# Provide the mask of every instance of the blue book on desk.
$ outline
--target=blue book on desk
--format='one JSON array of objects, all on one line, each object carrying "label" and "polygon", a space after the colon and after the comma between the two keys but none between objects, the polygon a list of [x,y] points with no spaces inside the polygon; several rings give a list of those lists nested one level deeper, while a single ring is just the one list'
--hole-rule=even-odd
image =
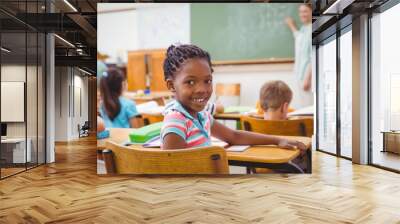
[{"label": "blue book on desk", "polygon": [[97,135],[97,139],[104,139],[109,137],[110,135],[110,134],[109,130],[103,130],[105,131],[98,132]]}]

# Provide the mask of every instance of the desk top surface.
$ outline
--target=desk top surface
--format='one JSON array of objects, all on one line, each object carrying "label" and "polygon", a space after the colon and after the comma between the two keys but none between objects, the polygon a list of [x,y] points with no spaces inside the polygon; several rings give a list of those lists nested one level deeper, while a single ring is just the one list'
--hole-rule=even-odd
[{"label": "desk top surface", "polygon": [[[285,149],[279,148],[274,145],[256,145],[248,147],[248,149],[242,152],[231,152],[227,151],[228,160],[265,163],[285,163],[297,157],[301,152],[297,149]],[[104,149],[107,140],[112,140],[117,143],[121,143],[125,142],[128,138],[129,133],[134,129],[127,128],[129,129],[117,128],[111,128],[110,131],[110,138],[99,140],[97,141],[97,145],[98,149]],[[286,138],[303,142],[310,150],[311,147],[311,138],[306,137],[288,136],[279,136]],[[148,150],[152,150],[151,148],[147,148]]]},{"label": "desk top surface", "polygon": [[[246,150],[242,152],[227,152],[228,160],[231,160],[247,162],[270,163],[286,163],[297,157],[300,153],[300,150],[296,149],[286,149],[280,148],[274,145],[253,145]],[[288,136],[278,136],[280,137],[284,137],[286,138],[303,142],[308,148],[310,151],[311,147],[311,138],[306,137]]]}]

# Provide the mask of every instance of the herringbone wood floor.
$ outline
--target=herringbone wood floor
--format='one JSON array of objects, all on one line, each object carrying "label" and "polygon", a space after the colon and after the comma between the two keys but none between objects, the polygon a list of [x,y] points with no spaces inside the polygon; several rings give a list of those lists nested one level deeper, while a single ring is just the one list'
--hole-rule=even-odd
[{"label": "herringbone wood floor", "polygon": [[56,152],[56,163],[40,167],[7,179],[0,181],[0,223],[173,223],[381,223],[400,223],[400,175],[368,166],[352,165],[350,161],[340,159],[321,153],[313,152],[313,175],[277,175],[214,177],[101,177],[96,175],[96,141],[92,138],[87,138],[81,141],[73,142],[67,145],[58,145]]}]

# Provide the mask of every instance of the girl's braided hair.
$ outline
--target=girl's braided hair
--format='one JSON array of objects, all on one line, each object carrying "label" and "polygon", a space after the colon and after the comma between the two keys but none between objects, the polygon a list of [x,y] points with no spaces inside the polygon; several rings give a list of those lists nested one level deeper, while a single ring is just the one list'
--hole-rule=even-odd
[{"label": "girl's braided hair", "polygon": [[165,80],[173,78],[174,74],[178,71],[185,62],[190,59],[197,58],[205,59],[208,63],[212,73],[213,71],[210,56],[208,52],[194,45],[190,44],[185,44],[183,45],[177,45],[179,46],[172,45],[167,49],[166,58],[165,58],[163,67],[164,69],[164,76]]}]

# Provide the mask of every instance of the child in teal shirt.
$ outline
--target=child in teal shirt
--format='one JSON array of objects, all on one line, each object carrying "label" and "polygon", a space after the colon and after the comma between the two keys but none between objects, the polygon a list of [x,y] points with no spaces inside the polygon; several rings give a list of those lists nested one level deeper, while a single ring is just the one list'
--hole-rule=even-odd
[{"label": "child in teal shirt", "polygon": [[125,98],[121,96],[123,91],[126,84],[126,79],[123,73],[116,69],[112,68],[107,70],[102,76],[100,81],[100,85],[101,97],[102,101],[100,107],[100,114],[104,122],[106,128],[136,128],[140,126],[140,121],[137,117],[139,114],[133,101]]}]

